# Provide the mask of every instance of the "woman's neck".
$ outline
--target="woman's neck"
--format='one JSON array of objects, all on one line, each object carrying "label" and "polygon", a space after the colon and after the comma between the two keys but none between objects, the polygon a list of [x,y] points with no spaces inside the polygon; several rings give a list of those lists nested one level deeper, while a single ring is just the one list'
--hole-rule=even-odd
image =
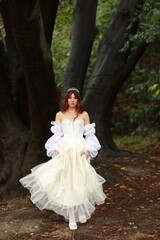
[{"label": "woman's neck", "polygon": [[66,113],[68,116],[72,121],[76,118],[77,118],[78,115],[75,107],[73,107],[75,108],[69,107],[66,112]]},{"label": "woman's neck", "polygon": [[73,113],[77,113],[76,108],[75,107],[71,108],[73,107],[69,107],[67,110],[67,112]]}]

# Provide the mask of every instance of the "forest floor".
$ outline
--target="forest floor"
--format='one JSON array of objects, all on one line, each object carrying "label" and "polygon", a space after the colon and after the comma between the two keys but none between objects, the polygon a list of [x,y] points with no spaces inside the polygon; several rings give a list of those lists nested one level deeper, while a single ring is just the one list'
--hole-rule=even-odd
[{"label": "forest floor", "polygon": [[97,206],[95,211],[90,219],[84,224],[78,224],[78,229],[74,231],[69,230],[67,221],[62,217],[48,210],[40,211],[31,203],[28,196],[25,198],[16,198],[0,199],[0,240],[49,240],[53,239],[60,240],[94,240],[98,239],[107,240],[160,240],[160,158],[160,154],[158,150],[159,146],[149,139],[149,145],[147,141],[142,147],[141,142],[134,144],[133,143],[128,146],[124,146],[128,149],[143,154],[139,157],[111,158],[107,159],[106,163],[99,163],[96,169],[98,172],[105,169],[111,174],[122,180],[120,183],[104,184],[104,192],[106,193],[107,197],[105,204]]}]

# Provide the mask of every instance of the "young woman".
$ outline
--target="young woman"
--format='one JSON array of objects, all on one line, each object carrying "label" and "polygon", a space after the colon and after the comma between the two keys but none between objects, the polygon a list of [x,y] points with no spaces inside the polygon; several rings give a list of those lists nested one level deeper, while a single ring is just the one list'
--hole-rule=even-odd
[{"label": "young woman", "polygon": [[90,158],[96,157],[100,148],[99,142],[95,135],[95,123],[90,124],[89,114],[83,110],[81,104],[80,94],[77,88],[69,88],[65,97],[64,104],[61,111],[56,114],[56,121],[50,123],[52,124],[51,131],[54,135],[48,139],[45,145],[47,152],[47,156],[52,158],[48,162],[40,164],[32,169],[30,174],[20,179],[21,184],[30,190],[32,202],[41,210],[46,209],[52,210],[57,213],[64,216],[67,219],[69,219],[69,228],[72,230],[77,228],[77,222],[85,223],[91,216],[91,214],[95,209],[95,204],[103,204],[106,197],[101,186],[106,180],[99,175],[98,175],[94,169],[90,164]]}]

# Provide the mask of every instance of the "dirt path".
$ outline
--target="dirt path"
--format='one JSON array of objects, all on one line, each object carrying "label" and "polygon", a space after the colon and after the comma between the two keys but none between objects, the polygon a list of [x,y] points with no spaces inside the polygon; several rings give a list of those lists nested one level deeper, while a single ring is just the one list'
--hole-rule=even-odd
[{"label": "dirt path", "polygon": [[69,231],[67,221],[62,217],[50,211],[40,211],[27,199],[0,199],[0,240],[46,240],[54,239],[59,240],[63,239],[76,240],[94,240],[98,239],[111,240],[148,240],[152,239],[156,240],[160,240],[160,183],[159,179],[160,173],[160,161],[157,156],[151,157],[130,159],[128,158],[113,159],[109,159],[107,164],[101,164],[102,167],[108,169],[113,174],[123,179],[123,183],[111,185],[104,185],[104,190],[108,197],[105,204],[96,208],[96,210],[86,224],[78,224],[78,230],[74,231]]}]

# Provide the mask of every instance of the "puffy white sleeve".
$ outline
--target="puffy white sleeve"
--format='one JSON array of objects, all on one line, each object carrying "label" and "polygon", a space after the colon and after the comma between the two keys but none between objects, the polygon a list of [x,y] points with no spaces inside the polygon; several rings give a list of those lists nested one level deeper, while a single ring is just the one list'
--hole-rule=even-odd
[{"label": "puffy white sleeve", "polygon": [[86,147],[85,147],[84,151],[89,151],[92,158],[95,158],[97,156],[98,152],[99,149],[100,151],[101,146],[96,136],[95,135],[95,123],[91,123],[93,124],[88,124],[84,126],[84,135],[86,143]]},{"label": "puffy white sleeve", "polygon": [[47,156],[50,157],[54,157],[55,155],[54,150],[59,150],[60,148],[61,142],[62,136],[63,138],[62,124],[60,122],[56,121],[52,121],[51,124],[53,125],[50,129],[51,131],[54,135],[49,138],[45,144],[46,152]]}]

